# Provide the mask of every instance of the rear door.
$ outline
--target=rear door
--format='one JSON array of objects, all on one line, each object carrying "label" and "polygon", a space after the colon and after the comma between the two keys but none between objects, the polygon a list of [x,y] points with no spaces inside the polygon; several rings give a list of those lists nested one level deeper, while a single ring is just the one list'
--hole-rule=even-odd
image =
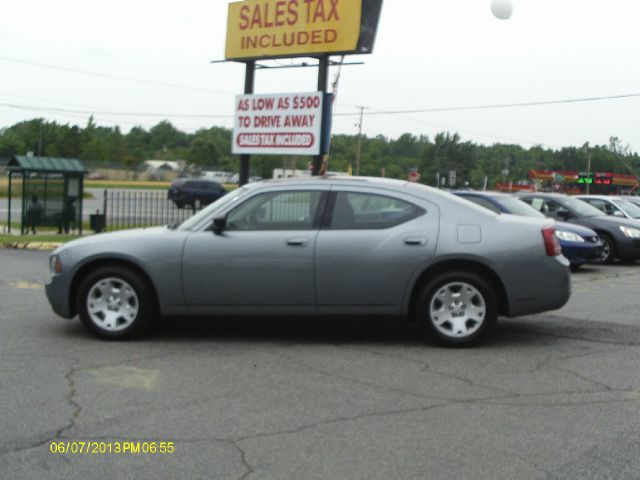
[{"label": "rear door", "polygon": [[390,191],[383,193],[377,188],[375,192],[363,187],[334,186],[331,194],[327,217],[318,236],[316,251],[316,277],[318,304],[321,313],[334,311],[358,313],[374,312],[399,314],[410,280],[418,269],[435,254],[439,225],[439,211],[435,205],[412,196]]}]

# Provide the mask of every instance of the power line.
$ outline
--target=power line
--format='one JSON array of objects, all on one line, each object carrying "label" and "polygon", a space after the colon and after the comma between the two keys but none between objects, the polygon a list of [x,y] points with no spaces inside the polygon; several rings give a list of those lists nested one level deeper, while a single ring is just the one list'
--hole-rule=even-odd
[{"label": "power line", "polygon": [[0,61],[4,61],[55,70],[92,76],[132,82],[187,90],[226,95],[236,95],[235,92],[216,90],[192,86],[188,86],[165,82],[122,76],[99,72],[95,72],[71,68],[52,65],[29,61],[0,56]]},{"label": "power line", "polygon": [[[563,99],[555,100],[547,100],[531,102],[523,102],[499,104],[478,105],[472,106],[446,107],[404,110],[380,110],[368,112],[368,115],[408,114],[423,113],[450,112],[460,111],[481,110],[538,106],[598,101],[640,97],[640,93],[629,93],[627,94],[601,96]],[[334,114],[340,116],[357,116],[360,112],[353,112],[349,113],[340,113]]]},{"label": "power line", "polygon": [[0,102],[0,106],[17,109],[33,111],[38,111],[56,113],[68,113],[95,115],[118,116],[143,117],[160,117],[165,118],[169,117],[186,118],[209,118],[213,119],[220,118],[233,118],[233,115],[210,115],[190,114],[168,113],[155,113],[133,112],[120,112],[106,111],[69,109],[53,107],[31,106]]},{"label": "power line", "polygon": [[[447,112],[511,108],[548,105],[598,101],[618,99],[640,97],[640,93],[629,93],[627,94],[577,98],[570,99],[550,100],[531,102],[524,102],[469,106],[449,107],[403,110],[370,110],[367,115],[391,115],[425,113]],[[183,118],[233,118],[233,115],[211,115],[168,113],[136,112],[119,112],[64,109],[52,107],[43,107],[29,106],[5,103],[0,103],[1,106],[12,108],[31,110],[38,110],[65,113],[74,113],[112,115],[154,117],[165,117],[169,116]],[[360,116],[361,112],[346,112],[344,113],[334,113],[335,116]]]}]

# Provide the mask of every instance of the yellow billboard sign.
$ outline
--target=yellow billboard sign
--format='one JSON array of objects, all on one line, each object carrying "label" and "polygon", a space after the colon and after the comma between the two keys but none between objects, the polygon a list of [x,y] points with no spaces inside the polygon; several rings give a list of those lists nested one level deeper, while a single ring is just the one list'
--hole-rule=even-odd
[{"label": "yellow billboard sign", "polygon": [[[326,53],[356,53],[361,31],[363,0],[246,0],[229,4],[225,58],[229,60],[303,56]],[[368,50],[357,53],[370,53]]]}]

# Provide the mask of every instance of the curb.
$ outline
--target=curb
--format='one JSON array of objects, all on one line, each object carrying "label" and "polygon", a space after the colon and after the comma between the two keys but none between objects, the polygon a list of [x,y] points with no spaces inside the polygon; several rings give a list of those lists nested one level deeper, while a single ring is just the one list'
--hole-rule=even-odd
[{"label": "curb", "polygon": [[46,251],[50,251],[54,250],[64,244],[61,242],[3,242],[0,246],[0,248],[5,249],[18,249],[31,250]]}]

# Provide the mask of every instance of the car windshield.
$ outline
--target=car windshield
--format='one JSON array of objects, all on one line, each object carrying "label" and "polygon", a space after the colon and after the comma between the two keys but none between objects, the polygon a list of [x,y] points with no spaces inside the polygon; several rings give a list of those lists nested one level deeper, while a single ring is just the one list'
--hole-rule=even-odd
[{"label": "car windshield", "polygon": [[545,216],[540,212],[526,203],[516,198],[508,196],[501,196],[499,197],[493,197],[495,201],[501,204],[510,214],[529,217],[540,218],[545,218]]},{"label": "car windshield", "polygon": [[241,187],[223,196],[199,212],[184,221],[178,228],[178,230],[182,230],[191,231],[198,227],[206,218],[211,217],[216,211],[224,209],[228,205],[236,201],[244,195],[248,191],[247,187]]},{"label": "car windshield", "polygon": [[616,201],[616,202],[619,207],[623,210],[632,218],[636,219],[640,219],[640,207],[628,200],[624,199],[620,199]]},{"label": "car windshield", "polygon": [[560,201],[564,206],[572,210],[580,216],[589,217],[603,216],[604,214],[602,211],[595,207],[582,200],[572,197],[565,197]]}]

